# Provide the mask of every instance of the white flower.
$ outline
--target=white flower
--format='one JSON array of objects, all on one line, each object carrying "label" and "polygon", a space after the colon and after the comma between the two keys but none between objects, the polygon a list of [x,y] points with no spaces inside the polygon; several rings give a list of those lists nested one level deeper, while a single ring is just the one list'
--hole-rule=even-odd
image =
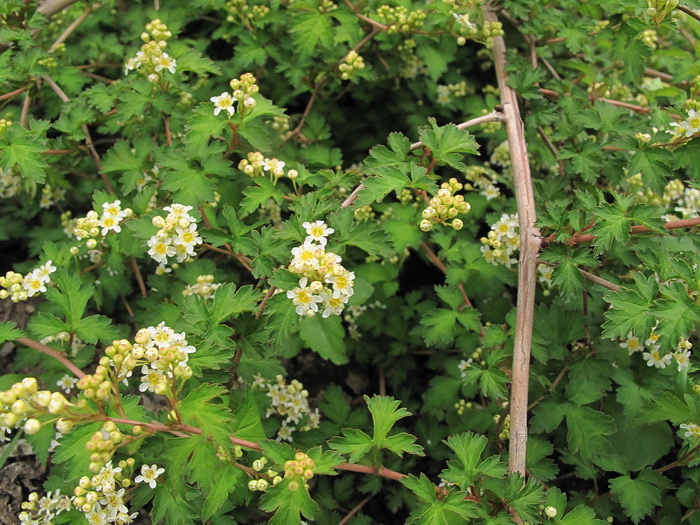
[{"label": "white flower", "polygon": [[66,393],[70,393],[71,389],[77,384],[78,380],[77,378],[68,375],[64,375],[61,379],[58,380],[56,384]]},{"label": "white flower", "polygon": [[488,201],[492,200],[500,195],[500,191],[499,188],[491,184],[487,186],[479,193],[482,195],[486,197]]},{"label": "white flower", "polygon": [[305,243],[301,246],[299,246],[292,249],[292,254],[294,257],[291,262],[291,266],[299,268],[303,270],[315,270],[319,265],[318,259],[316,257],[316,252],[319,248],[319,246],[311,243]]},{"label": "white flower", "polygon": [[103,206],[103,215],[110,215],[114,217],[119,219],[123,218],[127,216],[127,212],[121,209],[121,204],[120,200],[116,200],[111,203],[103,203],[102,208]]},{"label": "white flower", "polygon": [[277,441],[285,440],[290,442],[292,439],[292,435],[296,428],[288,426],[284,421],[281,427],[277,433]]},{"label": "white flower", "polygon": [[171,244],[171,239],[168,237],[162,240],[157,237],[159,236],[153,235],[149,240],[147,244],[150,248],[148,254],[157,262],[162,263],[166,263],[168,257],[172,257],[176,254],[176,250]]},{"label": "white flower", "polygon": [[690,350],[678,350],[672,354],[678,366],[678,373],[685,369],[689,368],[690,364],[690,354],[691,356]]},{"label": "white flower", "polygon": [[141,371],[142,375],[141,379],[141,383],[139,386],[139,391],[143,392],[147,391],[151,392],[155,392],[156,387],[162,383],[165,379],[164,373],[159,370],[150,368],[143,364]]},{"label": "white flower", "polygon": [[326,277],[326,281],[333,284],[333,297],[336,298],[345,295],[348,297],[352,296],[354,292],[353,286],[355,277],[354,272],[349,272],[345,271],[340,275],[331,275],[330,277]]},{"label": "white flower", "polygon": [[177,236],[173,240],[176,245],[180,244],[186,247],[187,251],[190,255],[194,255],[194,246],[198,245],[202,243],[202,238],[197,235],[197,223],[190,223],[189,227],[185,228],[176,228],[176,232]]},{"label": "white flower", "polygon": [[174,74],[176,69],[176,63],[175,59],[171,58],[167,53],[163,53],[157,60],[155,71],[158,72],[166,68],[171,74]]},{"label": "white flower", "polygon": [[121,227],[119,225],[120,220],[118,216],[114,216],[106,213],[104,213],[101,217],[98,224],[102,227],[101,233],[104,237],[110,231],[114,231],[118,233],[121,231]]},{"label": "white flower", "polygon": [[335,230],[327,226],[325,222],[319,220],[314,223],[306,222],[302,225],[305,229],[308,235],[305,240],[305,244],[317,242],[322,246],[325,247],[327,241],[326,237],[335,232]]},{"label": "white flower", "polygon": [[105,512],[100,512],[100,510],[96,505],[94,510],[90,512],[85,514],[85,517],[90,525],[106,525],[108,522],[107,517]]},{"label": "white flower", "polygon": [[342,312],[347,301],[350,296],[340,296],[336,297],[329,295],[325,293],[321,293],[320,296],[323,301],[324,309],[322,313],[322,317],[325,318],[329,317],[331,315],[340,315]]},{"label": "white flower", "polygon": [[474,28],[474,26],[469,20],[469,14],[464,14],[458,15],[457,13],[453,13],[453,16],[458,24],[464,27],[466,27],[470,29]]},{"label": "white flower", "polygon": [[299,282],[299,287],[287,292],[287,297],[293,300],[293,304],[297,306],[296,309],[297,314],[303,315],[308,311],[318,312],[318,303],[323,301],[321,297],[313,294],[307,286],[308,279],[304,276]]},{"label": "white flower", "polygon": [[680,126],[685,130],[686,137],[690,137],[699,132],[700,132],[700,113],[696,112],[696,110],[692,109],[688,113],[688,119],[682,122],[681,122]]},{"label": "white flower", "polygon": [[50,274],[56,271],[56,267],[52,265],[52,261],[50,260],[44,264],[40,266],[37,270],[38,275],[46,282],[50,282]]},{"label": "white flower", "polygon": [[643,350],[645,346],[640,343],[639,338],[634,335],[633,332],[629,332],[627,338],[624,342],[619,345],[622,348],[628,349],[630,354],[634,352]]},{"label": "white flower", "polygon": [[647,366],[652,366],[663,369],[669,364],[673,358],[672,354],[669,353],[662,356],[658,349],[651,349],[650,352],[644,352],[643,357],[647,362]]},{"label": "white flower", "polygon": [[149,467],[148,465],[143,465],[141,468],[141,475],[137,476],[134,480],[137,484],[142,482],[146,482],[151,489],[155,489],[156,485],[156,479],[166,470],[163,468],[159,468],[155,463]]},{"label": "white flower", "polygon": [[31,297],[38,293],[44,293],[47,291],[44,280],[38,271],[34,270],[24,278],[24,282],[21,284],[26,291],[28,296]]},{"label": "white flower", "polygon": [[127,60],[127,61],[124,66],[124,74],[127,75],[131,71],[136,69],[141,66],[141,63],[137,57],[132,57]]},{"label": "white flower", "polygon": [[215,103],[214,115],[218,115],[222,110],[226,110],[230,116],[235,113],[234,100],[228,92],[224,92],[219,96],[210,97],[210,101]]},{"label": "white flower", "polygon": [[679,428],[686,430],[684,437],[689,438],[696,438],[694,439],[700,438],[700,425],[694,424],[681,424]]}]

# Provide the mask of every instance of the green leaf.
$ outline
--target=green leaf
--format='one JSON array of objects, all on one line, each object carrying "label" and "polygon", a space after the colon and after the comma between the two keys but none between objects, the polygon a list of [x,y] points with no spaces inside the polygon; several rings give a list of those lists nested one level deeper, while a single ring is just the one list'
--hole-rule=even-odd
[{"label": "green leaf", "polygon": [[620,338],[626,338],[629,332],[645,337],[649,334],[656,322],[652,314],[653,304],[658,291],[658,285],[653,275],[646,279],[641,273],[633,274],[637,288],[621,288],[619,292],[613,292],[603,297],[613,307],[605,312],[606,320],[603,325],[603,337],[611,339]]},{"label": "green leaf", "polygon": [[434,484],[428,479],[426,475],[421,473],[419,478],[412,475],[404,477],[400,481],[403,485],[413,492],[419,502],[410,515],[407,523],[414,525],[438,525],[466,523],[472,518],[476,518],[480,515],[474,502],[465,499],[467,495],[466,491],[457,491],[450,489],[446,495],[442,492],[438,493]]},{"label": "green leaf", "polygon": [[282,343],[299,323],[299,316],[296,312],[292,301],[287,298],[285,294],[281,293],[272,296],[268,301],[264,312],[268,320],[267,326],[270,331],[272,342],[278,345]]},{"label": "green leaf", "polygon": [[323,358],[331,361],[336,365],[346,364],[349,360],[346,354],[345,337],[345,333],[340,316],[332,315],[324,319],[319,315],[302,318],[300,324],[300,334],[302,339],[306,345]]},{"label": "green leaf", "polygon": [[446,164],[458,170],[465,170],[466,166],[462,162],[463,154],[478,155],[478,150],[479,146],[474,137],[468,131],[459,129],[455,124],[451,123],[438,128],[435,118],[428,118],[430,126],[425,126],[419,129],[419,137],[424,146],[431,151],[432,158],[440,164]]},{"label": "green leaf", "polygon": [[670,482],[661,474],[647,468],[638,474],[637,478],[633,479],[629,476],[622,476],[610,479],[609,484],[611,493],[617,496],[626,514],[635,524],[640,522],[642,518],[650,514],[653,508],[661,504],[662,489],[671,487]]},{"label": "green leaf", "polygon": [[343,437],[334,437],[327,442],[330,448],[341,454],[349,454],[348,462],[352,463],[356,463],[366,455],[373,448],[373,442],[371,437],[361,430],[349,428],[346,428],[341,431]]},{"label": "green leaf", "polygon": [[105,344],[111,344],[114,340],[119,338],[120,333],[115,327],[111,325],[111,319],[100,315],[93,315],[80,320],[76,328],[76,334],[83,342],[95,344],[99,341]]},{"label": "green leaf", "polygon": [[3,344],[4,342],[14,340],[21,337],[24,337],[24,333],[20,330],[16,328],[16,323],[14,322],[0,321],[0,344]]},{"label": "green leaf", "polygon": [[270,199],[272,199],[279,204],[283,199],[283,194],[276,187],[274,183],[265,177],[257,177],[253,179],[255,185],[247,187],[243,192],[246,196],[241,203],[239,213],[241,217],[245,217],[260,208],[265,206]]},{"label": "green leaf", "polygon": [[53,279],[59,288],[48,288],[46,294],[47,298],[61,309],[66,317],[66,323],[70,331],[75,331],[82,316],[89,300],[93,295],[93,290],[91,286],[83,286],[79,277],[62,270],[53,273]]},{"label": "green leaf", "polygon": [[[46,148],[45,142],[35,137],[35,134],[24,130],[19,133],[15,132],[0,136],[0,167],[5,170],[11,170],[16,166],[22,176],[28,178],[37,183],[43,183],[45,176],[45,171],[44,169],[47,165],[42,155]],[[10,140],[5,140],[3,136],[8,136]]]},{"label": "green leaf", "polygon": [[241,471],[235,468],[228,467],[218,469],[216,473],[216,481],[207,495],[203,505],[201,518],[203,522],[207,522],[222,506],[227,500],[229,495],[234,492],[237,486],[241,486],[245,481],[245,474]]},{"label": "green leaf", "polygon": [[424,315],[420,322],[421,325],[425,327],[424,336],[425,341],[428,346],[440,345],[441,346],[447,345],[453,341],[457,331],[457,320],[459,316],[458,312],[452,310],[437,308]]},{"label": "green leaf", "polygon": [[269,525],[301,525],[301,515],[309,520],[313,520],[320,516],[321,510],[311,497],[304,483],[299,483],[299,488],[295,491],[290,491],[288,487],[290,480],[285,480],[276,486],[267,490],[260,501],[260,508],[270,512],[275,511],[274,515],[268,522]]},{"label": "green leaf", "polygon": [[665,149],[657,148],[650,148],[637,151],[631,159],[628,168],[630,174],[642,173],[644,185],[648,187],[657,194],[662,195],[668,178],[673,176],[671,165],[674,159],[673,154]]},{"label": "green leaf", "polygon": [[294,23],[290,29],[293,36],[297,51],[301,57],[307,57],[311,55],[315,48],[319,45],[328,47],[332,45],[333,41],[333,31],[330,18],[327,14],[314,10],[308,13],[293,17]]},{"label": "green leaf", "polygon": [[216,325],[223,322],[231,317],[237,316],[244,312],[253,312],[258,310],[259,303],[262,299],[263,293],[249,285],[241,287],[236,290],[236,286],[231,283],[226,283],[217,288],[210,311],[211,317],[211,325]]},{"label": "green leaf", "polygon": [[389,239],[379,226],[372,221],[368,221],[354,222],[354,213],[348,208],[344,208],[338,212],[330,215],[328,219],[329,225],[335,229],[333,242],[347,245],[354,246],[363,250],[371,256],[378,257],[385,257],[393,255],[394,251]]},{"label": "green leaf", "polygon": [[179,402],[178,406],[184,423],[201,428],[205,437],[212,437],[217,445],[230,446],[229,434],[231,434],[229,423],[232,419],[231,413],[225,405],[211,402],[223,396],[226,392],[224,388],[218,385],[210,384],[202,384]]},{"label": "green leaf", "polygon": [[245,397],[241,401],[234,413],[234,420],[232,424],[232,428],[234,435],[238,438],[253,441],[265,440],[266,436],[261,421],[259,410],[252,391],[247,389]]},{"label": "green leaf", "polygon": [[398,408],[401,402],[389,396],[375,396],[371,398],[364,396],[371,414],[374,428],[372,442],[379,448],[387,448],[401,457],[403,452],[419,455],[424,455],[420,446],[413,444],[416,438],[407,434],[403,433],[389,437],[387,435],[397,421],[411,415],[409,411],[403,408]]},{"label": "green leaf", "polygon": [[101,168],[104,173],[122,173],[121,180],[123,191],[128,194],[136,190],[138,181],[144,178],[144,171],[146,167],[152,168],[154,164],[147,166],[146,161],[153,149],[153,143],[151,139],[145,137],[134,140],[133,151],[131,145],[125,140],[119,140],[115,144],[107,153],[104,158]]},{"label": "green leaf", "polygon": [[487,445],[487,440],[485,436],[480,436],[470,432],[451,436],[444,442],[457,455],[457,461],[448,459],[446,468],[441,472],[440,476],[447,481],[457,484],[461,489],[466,489],[473,485],[476,479],[482,476],[499,478],[503,477],[507,471],[507,467],[496,455],[481,459]]}]

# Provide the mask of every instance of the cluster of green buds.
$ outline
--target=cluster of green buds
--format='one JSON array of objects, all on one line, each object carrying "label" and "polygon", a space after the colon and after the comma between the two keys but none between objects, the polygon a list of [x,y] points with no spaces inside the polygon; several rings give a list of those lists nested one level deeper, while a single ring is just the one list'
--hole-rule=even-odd
[{"label": "cluster of green buds", "polygon": [[[11,198],[23,190],[23,178],[13,169],[4,170],[0,167],[0,198]],[[3,130],[0,127],[0,132]]]},{"label": "cluster of green buds", "polygon": [[163,70],[167,70],[173,75],[176,70],[176,60],[169,56],[165,51],[167,45],[167,41],[172,35],[165,24],[157,18],[146,25],[146,32],[141,33],[141,38],[144,42],[141,48],[134,57],[128,59],[125,65],[125,76],[130,71],[139,69],[145,73],[149,81],[156,83],[160,80]]},{"label": "cluster of green buds", "polygon": [[421,231],[427,232],[431,230],[435,224],[441,224],[448,225],[457,230],[463,229],[463,221],[456,216],[459,214],[465,214],[470,211],[471,205],[465,201],[463,195],[456,195],[456,192],[463,188],[463,184],[459,183],[456,178],[452,178],[447,182],[442,184],[440,189],[434,197],[430,199],[428,207],[423,210],[422,215],[423,219],[420,224]]},{"label": "cluster of green buds", "polygon": [[58,63],[55,57],[48,57],[38,61],[37,63],[49,69],[53,69],[57,67]]},{"label": "cluster of green buds", "polygon": [[71,430],[73,423],[57,416],[65,415],[70,404],[61,393],[38,389],[38,381],[32,377],[26,377],[20,382],[13,384],[11,388],[0,393],[0,429],[9,429],[18,428],[22,424],[26,434],[30,435],[35,434],[41,429],[42,423],[38,418],[48,415],[56,416],[50,421],[54,422],[58,431],[64,433]]},{"label": "cluster of green buds", "polygon": [[[248,486],[249,490],[254,491],[259,491],[263,492],[270,486],[277,486],[283,479],[278,472],[268,468],[266,472],[249,481]],[[268,460],[265,456],[263,456],[253,462],[252,468],[255,472],[260,473],[264,470]]]},{"label": "cluster of green buds", "polygon": [[232,463],[239,459],[243,456],[243,451],[241,446],[235,445],[233,449],[233,454],[229,453],[222,445],[218,447],[216,456],[221,462],[228,463]]},{"label": "cluster of green buds", "polygon": [[490,49],[493,45],[495,37],[504,36],[504,31],[501,22],[495,21],[484,21],[483,25],[479,34],[476,39],[484,43],[485,46]]},{"label": "cluster of green buds", "polygon": [[349,80],[353,78],[359,70],[364,69],[365,66],[363,58],[355,51],[351,50],[344,58],[340,65],[338,67],[341,74],[341,80]]},{"label": "cluster of green buds", "polygon": [[13,125],[13,121],[8,119],[3,118],[1,119],[0,120],[0,132],[5,130]]},{"label": "cluster of green buds", "polygon": [[243,159],[239,162],[238,167],[243,172],[252,177],[261,176],[268,172],[271,180],[276,180],[286,175],[289,179],[294,180],[298,177],[298,171],[294,169],[290,169],[285,173],[284,169],[286,165],[285,162],[281,161],[276,158],[266,158],[260,151],[247,153],[247,159]]},{"label": "cluster of green buds", "polygon": [[321,0],[318,5],[318,8],[319,12],[324,13],[329,13],[337,9],[339,7],[331,0]]},{"label": "cluster of green buds", "polygon": [[[510,438],[510,414],[506,414],[502,422],[501,429],[498,436],[501,441],[504,441]],[[497,425],[501,417],[498,413],[493,416],[493,420]],[[507,403],[504,403],[503,408],[507,407]]]},{"label": "cluster of green buds", "polygon": [[23,276],[23,275],[9,270],[4,277],[0,277],[0,299],[5,299],[9,297],[15,303],[28,300],[32,296],[47,292],[46,286],[51,283],[51,274],[56,271],[56,267],[52,265],[52,260],[47,262]]},{"label": "cluster of green buds", "polygon": [[214,283],[214,275],[201,275],[197,277],[196,284],[186,286],[181,293],[185,296],[197,295],[206,299],[213,298],[216,290],[221,286],[221,283]]},{"label": "cluster of green buds", "polygon": [[314,461],[306,454],[302,452],[297,452],[294,460],[286,461],[284,467],[284,478],[290,480],[288,487],[290,491],[297,491],[299,487],[300,480],[304,485],[308,487],[308,481],[313,478],[316,469]]},{"label": "cluster of green buds", "polygon": [[660,24],[678,5],[678,0],[647,0],[647,13],[654,24]]},{"label": "cluster of green buds", "polygon": [[64,189],[60,188],[54,188],[49,184],[43,185],[41,197],[39,203],[39,207],[45,209],[49,208],[60,201],[64,200],[66,193]]},{"label": "cluster of green buds", "polygon": [[648,29],[639,34],[639,39],[645,44],[652,50],[657,48],[658,40],[658,35],[655,29]]},{"label": "cluster of green buds", "polygon": [[466,410],[472,408],[473,404],[463,399],[460,399],[459,402],[455,403],[454,406],[458,415],[463,415]]},{"label": "cluster of green buds", "polygon": [[285,138],[290,130],[290,119],[288,115],[275,115],[271,123],[271,128],[278,132],[282,138]]},{"label": "cluster of green buds", "polygon": [[373,220],[376,216],[376,214],[370,205],[366,205],[358,207],[354,210],[354,214],[355,220],[360,221],[364,221]]},{"label": "cluster of green buds", "polygon": [[269,13],[270,9],[268,6],[262,5],[249,5],[248,0],[228,0],[224,7],[229,13],[226,18],[227,22],[234,23],[238,22],[243,24],[247,27],[250,27],[251,22],[257,21],[261,19]]},{"label": "cluster of green buds", "polygon": [[112,383],[109,379],[109,358],[105,356],[101,357],[98,365],[95,370],[94,374],[88,374],[78,380],[76,387],[81,390],[85,398],[100,401],[106,401],[112,390]]},{"label": "cluster of green buds", "polygon": [[250,109],[255,106],[256,102],[253,96],[259,92],[259,87],[256,83],[257,81],[255,76],[250,73],[244,73],[239,78],[235,78],[230,81],[230,86],[233,91],[232,97],[239,102],[239,110],[242,114],[246,109]]},{"label": "cluster of green buds", "polygon": [[85,445],[85,449],[90,453],[90,460],[89,469],[91,473],[96,474],[111,460],[119,444],[125,442],[125,436],[118,429],[116,425],[113,421],[106,421],[103,425],[101,430],[95,432],[90,439]]},{"label": "cluster of green buds", "polygon": [[454,10],[460,10],[472,8],[479,6],[482,2],[482,0],[442,0],[442,2],[450,7]]},{"label": "cluster of green buds", "polygon": [[422,27],[427,16],[425,12],[419,9],[414,11],[409,12],[404,6],[391,6],[384,4],[377,9],[377,15],[387,27],[387,31],[389,34],[393,33],[414,31]]},{"label": "cluster of green buds", "polygon": [[474,92],[472,88],[467,85],[466,81],[462,81],[458,83],[443,85],[438,85],[437,90],[438,96],[436,100],[438,104],[444,105],[450,102],[453,96],[456,97],[463,97]]}]

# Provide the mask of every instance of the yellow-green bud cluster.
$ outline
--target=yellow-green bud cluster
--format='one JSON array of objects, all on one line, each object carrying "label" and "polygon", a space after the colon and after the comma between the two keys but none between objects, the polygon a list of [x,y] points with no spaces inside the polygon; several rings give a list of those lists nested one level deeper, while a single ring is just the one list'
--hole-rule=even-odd
[{"label": "yellow-green bud cluster", "polygon": [[[16,383],[8,390],[0,392],[0,436],[7,429],[17,428],[23,424],[24,431],[29,435],[38,433],[42,425],[38,418],[47,415],[66,415],[69,403],[61,393],[38,389],[38,381],[32,377],[27,377]],[[61,419],[55,419],[57,430],[61,432],[69,431],[73,424]]]},{"label": "yellow-green bud cluster", "polygon": [[60,489],[53,492],[49,492],[44,496],[40,498],[37,492],[30,493],[26,502],[22,502],[21,507],[22,511],[18,516],[21,524],[26,524],[53,523],[52,519],[58,516],[63,512],[71,509],[71,503],[70,498],[66,495],[60,494]]},{"label": "yellow-green bud cluster", "polygon": [[470,409],[473,407],[472,403],[467,401],[463,399],[460,399],[459,402],[455,403],[454,406],[458,415],[460,415],[460,416],[464,414],[465,410]]},{"label": "yellow-green bud cluster", "polygon": [[478,189],[480,194],[486,197],[489,201],[500,196],[500,191],[496,184],[497,184],[497,173],[493,170],[485,166],[476,166],[469,166],[465,172],[465,177],[470,183],[465,186],[466,189]]},{"label": "yellow-green bud cluster", "polygon": [[128,59],[125,65],[125,75],[134,70],[140,70],[147,75],[148,80],[154,83],[158,82],[163,74],[163,70],[167,70],[173,75],[176,70],[176,60],[169,56],[165,51],[167,47],[167,41],[172,35],[165,24],[158,19],[156,19],[146,25],[146,32],[141,33],[141,38],[144,42],[141,48],[134,57]]},{"label": "yellow-green bud cluster", "polygon": [[219,446],[217,450],[217,457],[221,462],[228,463],[232,463],[237,460],[243,456],[243,451],[240,445],[235,445],[233,451],[233,457],[223,446]]},{"label": "yellow-green bud cluster", "polygon": [[109,358],[103,356],[100,360],[100,364],[96,368],[94,374],[88,374],[78,380],[76,385],[78,389],[82,391],[83,395],[88,399],[94,399],[98,401],[103,401],[107,400],[112,389],[112,382],[108,379],[109,371]]},{"label": "yellow-green bud cluster", "polygon": [[268,6],[262,5],[250,5],[247,0],[229,0],[224,7],[229,13],[226,19],[227,21],[232,23],[239,22],[247,26],[252,22],[259,20],[269,13],[270,9]]},{"label": "yellow-green bud cluster", "polygon": [[57,60],[53,57],[49,57],[42,59],[37,62],[38,64],[48,68],[51,69],[55,68],[58,64]]},{"label": "yellow-green bud cluster", "polygon": [[[265,491],[270,485],[275,486],[281,482],[282,478],[276,470],[268,469],[265,473],[260,475],[262,477],[256,477],[248,482],[248,488],[252,491]],[[267,457],[263,456],[253,462],[252,469],[256,472],[261,472],[265,467],[268,461]]]},{"label": "yellow-green bud cluster", "polygon": [[501,22],[495,21],[484,21],[483,25],[480,32],[478,39],[482,41],[487,48],[491,48],[493,46],[494,38],[504,35],[504,31]]},{"label": "yellow-green bud cluster", "polygon": [[423,26],[426,17],[426,13],[420,9],[409,12],[404,6],[396,6],[382,5],[377,10],[377,15],[384,24],[388,26],[387,31],[389,34],[393,33],[413,31]]},{"label": "yellow-green bud cluster", "polygon": [[276,180],[286,175],[290,180],[295,180],[298,176],[297,170],[291,169],[285,172],[286,163],[276,158],[267,158],[260,152],[248,152],[247,159],[243,159],[239,162],[238,167],[243,172],[252,177],[263,176],[267,171],[271,180]]},{"label": "yellow-green bud cluster", "polygon": [[221,283],[214,283],[214,275],[201,275],[197,277],[196,284],[186,286],[181,293],[185,296],[197,295],[205,298],[206,299],[213,298],[217,288],[221,286]]},{"label": "yellow-green bud cluster", "polygon": [[252,97],[259,92],[259,87],[256,83],[256,77],[250,73],[244,73],[239,78],[235,78],[230,81],[230,86],[233,91],[232,96],[239,104],[239,111],[243,113],[243,108],[253,108],[255,105],[255,99]]},{"label": "yellow-green bud cluster", "polygon": [[85,449],[90,453],[90,460],[89,469],[91,473],[96,474],[110,461],[114,454],[116,447],[123,441],[125,437],[118,429],[113,421],[108,421],[103,424],[102,429],[94,433],[85,445]]},{"label": "yellow-green bud cluster", "polygon": [[354,214],[355,220],[360,221],[372,220],[376,217],[376,213],[375,213],[370,205],[366,205],[358,207],[354,210]]},{"label": "yellow-green bud cluster", "polygon": [[284,467],[284,479],[289,479],[290,481],[288,485],[289,490],[294,491],[298,490],[300,482],[307,486],[310,479],[312,479],[315,473],[315,463],[308,455],[302,452],[297,452],[294,460],[286,461]]},{"label": "yellow-green bud cluster", "polygon": [[46,209],[49,208],[58,202],[64,200],[66,193],[64,189],[60,188],[55,188],[48,184],[45,184],[42,189],[42,194],[39,203],[40,208]]},{"label": "yellow-green bud cluster", "polygon": [[365,66],[363,58],[355,51],[351,50],[344,58],[340,65],[338,67],[341,74],[341,80],[349,80],[353,78],[359,70],[364,69]]},{"label": "yellow-green bud cluster", "polygon": [[9,297],[15,303],[26,300],[31,297],[47,291],[46,287],[51,281],[51,274],[56,271],[56,267],[52,265],[52,261],[49,260],[44,264],[24,275],[9,270],[4,277],[0,277],[0,299],[5,299]]},{"label": "yellow-green bud cluster", "polygon": [[285,115],[277,115],[273,117],[271,125],[272,129],[276,130],[284,138],[290,129],[290,120],[289,116]]},{"label": "yellow-green bud cluster", "polygon": [[405,206],[415,202],[414,194],[408,189],[404,189],[399,193],[397,193],[397,198],[400,203]]},{"label": "yellow-green bud cluster", "polygon": [[651,49],[656,49],[658,44],[658,36],[656,30],[651,29],[647,29],[639,35],[639,39]]},{"label": "yellow-green bud cluster", "polygon": [[[4,170],[0,167],[0,198],[11,198],[21,191],[22,187],[22,177],[12,169]],[[2,131],[1,127],[0,131]]]},{"label": "yellow-green bud cluster", "polygon": [[339,7],[331,0],[321,0],[319,3],[318,8],[319,12],[324,13],[328,13],[337,9]]},{"label": "yellow-green bud cluster", "polygon": [[484,257],[488,262],[494,265],[502,264],[508,267],[518,262],[513,256],[518,249],[520,244],[519,237],[519,228],[518,217],[517,213],[513,215],[503,214],[499,220],[491,228],[487,237],[482,237],[481,240],[482,245],[481,250]]},{"label": "yellow-green bud cluster", "polygon": [[13,125],[13,121],[6,119],[2,118],[1,120],[0,118],[0,131],[3,131]]},{"label": "yellow-green bud cluster", "polygon": [[120,524],[132,523],[137,514],[129,514],[129,510],[126,506],[126,496],[125,491],[135,484],[124,471],[132,472],[135,462],[134,458],[130,457],[120,461],[115,468],[110,460],[102,467],[92,472],[93,476],[83,476],[73,491],[74,495],[72,502],[74,507],[84,513],[89,523],[106,523],[106,521],[97,521],[101,516],[111,516],[109,522]]},{"label": "yellow-green bud cluster", "polygon": [[451,178],[449,182],[443,183],[436,196],[430,199],[428,207],[423,210],[422,215],[423,219],[420,224],[421,231],[427,232],[431,230],[435,224],[449,225],[456,230],[462,229],[463,225],[463,221],[457,218],[457,214],[465,214],[470,211],[471,205],[465,201],[463,195],[457,195],[456,192],[462,189],[463,185],[454,178]]},{"label": "yellow-green bud cluster", "polygon": [[442,2],[450,7],[454,10],[461,10],[473,8],[479,6],[482,2],[482,0],[442,0]]},{"label": "yellow-green bud cluster", "polygon": [[651,19],[654,24],[660,24],[678,5],[678,0],[647,0],[647,14]]},{"label": "yellow-green bud cluster", "polygon": [[437,103],[443,105],[447,104],[451,101],[453,96],[458,97],[463,97],[474,92],[472,88],[467,85],[466,81],[462,81],[454,84],[440,85],[437,86]]},{"label": "yellow-green bud cluster", "polygon": [[[506,414],[504,418],[502,423],[501,430],[498,435],[499,438],[502,442],[510,438],[510,414]],[[497,414],[493,416],[493,422],[498,423],[501,416]],[[504,402],[504,406],[506,405]]]},{"label": "yellow-green bud cluster", "polygon": [[490,163],[500,167],[509,168],[512,164],[508,142],[504,141],[495,148],[490,158]]}]

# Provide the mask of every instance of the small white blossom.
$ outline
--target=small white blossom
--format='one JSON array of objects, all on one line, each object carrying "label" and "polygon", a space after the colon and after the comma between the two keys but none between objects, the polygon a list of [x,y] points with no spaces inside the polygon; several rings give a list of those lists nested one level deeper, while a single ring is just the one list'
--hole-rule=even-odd
[{"label": "small white blossom", "polygon": [[155,489],[156,485],[156,479],[166,470],[163,468],[158,468],[157,464],[150,465],[152,466],[144,465],[141,468],[141,474],[134,479],[135,483],[140,483],[144,482],[148,484],[151,489]]},{"label": "small white blossom", "polygon": [[223,109],[228,112],[229,116],[232,116],[235,112],[234,104],[234,100],[228,92],[223,92],[221,95],[212,97],[209,100],[215,104],[214,115],[218,115]]}]

